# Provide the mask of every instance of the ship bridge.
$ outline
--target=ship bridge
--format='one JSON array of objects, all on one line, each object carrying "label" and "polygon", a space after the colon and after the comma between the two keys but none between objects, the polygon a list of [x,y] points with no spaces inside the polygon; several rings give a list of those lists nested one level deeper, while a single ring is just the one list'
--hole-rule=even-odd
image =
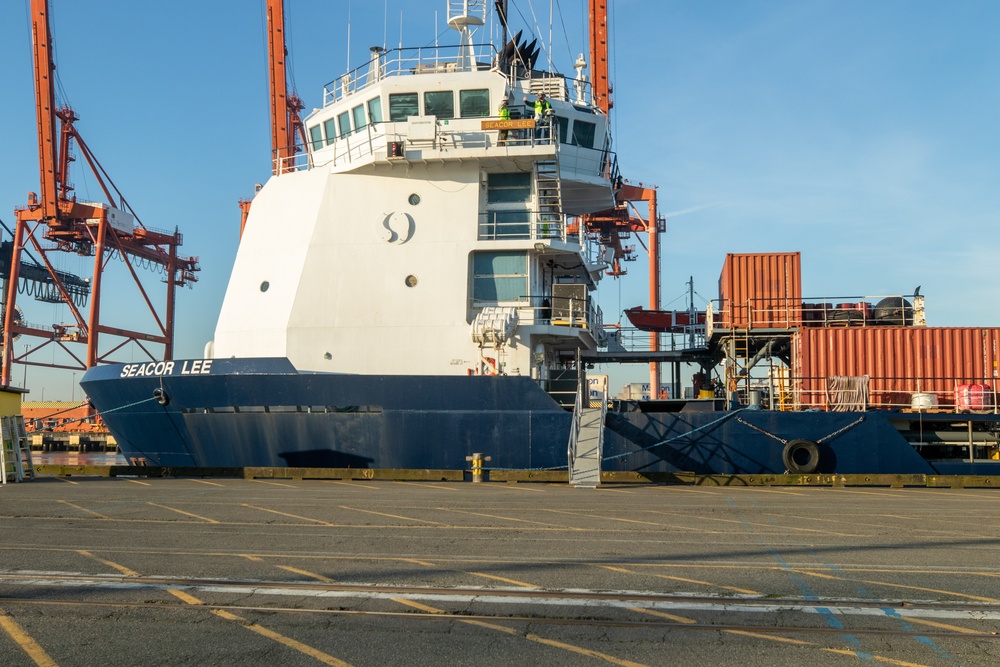
[{"label": "ship bridge", "polygon": [[[461,67],[460,46],[375,51],[371,62],[331,82],[324,89],[324,107],[314,110],[304,121],[308,139],[306,152],[282,158],[274,173],[321,168],[336,173],[351,172],[378,173],[384,170],[406,170],[417,164],[478,162],[485,170],[517,169],[515,161],[551,162],[559,166],[556,175],[562,182],[562,210],[569,215],[578,215],[613,206],[610,177],[615,165],[605,114],[591,104],[587,83],[548,73],[530,72],[525,77],[504,73],[483,62]],[[544,93],[552,108],[550,113],[536,122],[532,108],[539,93]],[[508,100],[510,119],[499,117],[500,101]]]}]

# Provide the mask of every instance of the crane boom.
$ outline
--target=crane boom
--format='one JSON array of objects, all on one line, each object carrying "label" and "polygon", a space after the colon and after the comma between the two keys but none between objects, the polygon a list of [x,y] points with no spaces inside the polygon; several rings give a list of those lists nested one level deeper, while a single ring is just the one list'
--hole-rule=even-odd
[{"label": "crane boom", "polygon": [[53,78],[54,69],[51,38],[48,17],[48,0],[31,0],[30,7],[34,65],[37,128],[40,174],[40,201],[43,219],[51,219],[57,217],[57,175],[56,114]]},{"label": "crane boom", "polygon": [[607,24],[607,0],[589,0],[592,89],[594,103],[607,115],[612,107],[611,90],[609,79],[609,52]]},{"label": "crane boom", "polygon": [[274,161],[273,173],[276,175],[294,170],[293,160],[298,148],[295,143],[297,133],[302,137],[304,145],[304,128],[298,114],[304,107],[300,99],[288,90],[286,61],[287,53],[285,38],[284,7],[283,0],[267,0],[267,6],[270,106],[272,137],[272,157]]}]

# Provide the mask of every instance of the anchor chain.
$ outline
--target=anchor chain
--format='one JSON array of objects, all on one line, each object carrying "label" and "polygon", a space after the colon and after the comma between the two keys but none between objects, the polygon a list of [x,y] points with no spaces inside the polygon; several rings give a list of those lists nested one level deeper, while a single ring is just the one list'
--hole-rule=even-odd
[{"label": "anchor chain", "polygon": [[[823,437],[816,440],[817,443],[822,443],[828,440],[831,440],[837,436],[859,424],[864,421],[865,417],[863,415],[853,422]],[[776,440],[786,446],[789,441],[746,421],[740,417],[737,417],[736,420],[748,427]]]}]

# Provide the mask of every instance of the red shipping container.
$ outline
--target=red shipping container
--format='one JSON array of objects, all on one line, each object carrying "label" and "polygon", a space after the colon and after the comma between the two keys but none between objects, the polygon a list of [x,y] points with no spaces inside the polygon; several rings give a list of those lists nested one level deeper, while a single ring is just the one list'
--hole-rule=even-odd
[{"label": "red shipping container", "polygon": [[792,374],[798,402],[803,407],[827,408],[827,383],[830,376],[870,376],[870,406],[909,407],[914,393],[934,394],[942,407],[954,406],[955,386],[962,384],[982,384],[988,386],[990,395],[1000,384],[1000,328],[900,327],[806,327],[792,335]]},{"label": "red shipping container", "polygon": [[983,412],[992,410],[994,403],[993,388],[986,384],[960,384],[955,387],[955,407],[957,412]]},{"label": "red shipping container", "polygon": [[800,326],[802,321],[802,297],[800,252],[788,253],[771,253],[727,254],[719,281],[720,309],[717,327],[725,329],[746,328],[785,329]]}]

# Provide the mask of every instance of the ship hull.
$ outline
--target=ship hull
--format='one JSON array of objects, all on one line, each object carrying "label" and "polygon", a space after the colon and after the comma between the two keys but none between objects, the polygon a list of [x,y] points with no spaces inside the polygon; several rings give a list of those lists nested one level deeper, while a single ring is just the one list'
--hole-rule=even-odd
[{"label": "ship hull", "polygon": [[[159,466],[465,469],[473,452],[490,456],[489,469],[565,469],[572,417],[529,378],[509,376],[372,376],[298,372],[286,359],[217,359],[95,367],[80,382],[115,437],[124,456]],[[651,405],[627,404],[607,413],[603,469],[712,474],[779,474],[787,471],[781,455],[788,440],[804,439],[819,443],[818,472],[848,474],[1000,474],[1000,462],[926,461],[898,432],[887,413],[774,412],[758,410],[702,411],[662,411]]]}]

